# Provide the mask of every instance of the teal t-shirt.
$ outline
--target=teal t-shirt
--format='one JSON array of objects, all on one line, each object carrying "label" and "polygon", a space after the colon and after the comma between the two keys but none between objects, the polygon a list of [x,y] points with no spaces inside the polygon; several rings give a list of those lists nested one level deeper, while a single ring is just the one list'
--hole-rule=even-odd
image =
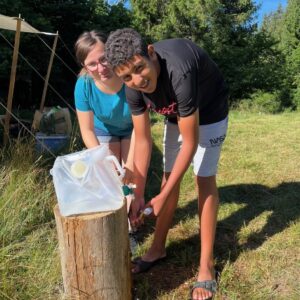
[{"label": "teal t-shirt", "polygon": [[86,112],[91,110],[94,114],[94,126],[107,133],[114,136],[126,136],[131,134],[133,127],[130,109],[126,100],[125,91],[125,86],[123,85],[120,91],[115,94],[107,94],[98,89],[91,77],[85,75],[79,77],[77,80],[74,93],[76,110]]}]

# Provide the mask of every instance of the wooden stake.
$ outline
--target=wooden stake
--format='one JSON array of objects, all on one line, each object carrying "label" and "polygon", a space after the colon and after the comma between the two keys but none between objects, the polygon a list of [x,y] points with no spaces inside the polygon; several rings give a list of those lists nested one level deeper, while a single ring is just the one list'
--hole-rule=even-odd
[{"label": "wooden stake", "polygon": [[50,58],[47,72],[45,80],[43,92],[40,105],[40,111],[42,114],[44,107],[45,101],[48,85],[49,80],[51,72],[53,61],[56,49],[58,37],[58,30],[57,33],[54,39],[54,41],[52,49]]},{"label": "wooden stake", "polygon": [[131,278],[129,248],[127,216],[126,203],[122,208],[116,211],[82,215],[78,215],[73,217],[62,217],[59,211],[58,205],[55,206],[54,211],[56,221],[61,259],[61,265],[66,299],[113,300],[131,300]]},{"label": "wooden stake", "polygon": [[16,31],[15,36],[15,41],[13,55],[11,71],[10,77],[10,81],[8,97],[7,102],[7,110],[5,116],[4,134],[3,137],[3,144],[6,145],[8,141],[9,137],[9,129],[11,114],[10,115],[12,108],[12,102],[13,98],[15,81],[18,56],[20,40],[21,24],[22,23],[21,14],[17,19]]}]

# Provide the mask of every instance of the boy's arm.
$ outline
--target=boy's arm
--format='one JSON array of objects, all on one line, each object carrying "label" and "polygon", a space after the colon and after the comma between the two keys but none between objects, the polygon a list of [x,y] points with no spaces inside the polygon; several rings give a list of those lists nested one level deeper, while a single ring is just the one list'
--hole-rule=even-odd
[{"label": "boy's arm", "polygon": [[178,124],[180,132],[182,136],[182,145],[175,162],[171,173],[166,183],[159,194],[150,201],[151,206],[153,207],[154,213],[157,216],[166,203],[169,195],[173,188],[178,184],[179,184],[184,174],[189,166],[196,151],[198,143],[199,117],[198,109],[194,113],[189,116],[185,117],[178,117]]}]

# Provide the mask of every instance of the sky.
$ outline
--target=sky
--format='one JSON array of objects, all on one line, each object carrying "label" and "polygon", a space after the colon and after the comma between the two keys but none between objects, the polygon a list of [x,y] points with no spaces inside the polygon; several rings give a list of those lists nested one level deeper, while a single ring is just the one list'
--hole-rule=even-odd
[{"label": "sky", "polygon": [[[260,9],[257,14],[258,14],[258,23],[261,24],[264,16],[266,14],[268,14],[273,11],[276,11],[280,3],[284,9],[285,8],[288,0],[255,0],[253,1],[257,4],[262,4]],[[110,4],[113,4],[118,2],[118,0],[108,0],[109,5]],[[128,0],[127,3],[129,2]],[[148,0],[144,0],[146,1]]]},{"label": "sky", "polygon": [[263,4],[258,12],[258,22],[261,23],[265,14],[268,14],[273,11],[276,11],[280,3],[284,9],[285,8],[287,4],[287,0],[256,0],[254,1],[258,4]]}]

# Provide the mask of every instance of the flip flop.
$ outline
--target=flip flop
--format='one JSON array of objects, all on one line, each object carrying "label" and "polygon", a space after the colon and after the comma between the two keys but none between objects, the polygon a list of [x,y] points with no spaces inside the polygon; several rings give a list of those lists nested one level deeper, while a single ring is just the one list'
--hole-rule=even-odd
[{"label": "flip flop", "polygon": [[217,284],[216,280],[208,280],[204,281],[199,281],[195,282],[191,288],[191,295],[190,299],[193,300],[193,293],[194,289],[199,288],[205,289],[211,292],[214,295],[211,297],[206,299],[206,300],[210,300],[214,298],[213,297],[217,290]]},{"label": "flip flop", "polygon": [[[137,274],[141,273],[146,272],[152,268],[152,267],[156,265],[162,261],[166,259],[166,256],[159,258],[153,261],[143,261],[141,257],[137,257],[136,259],[132,261],[132,263],[135,264],[135,268],[131,270],[133,274]],[[132,271],[137,268],[136,267],[138,267],[138,270],[136,271]]]}]

